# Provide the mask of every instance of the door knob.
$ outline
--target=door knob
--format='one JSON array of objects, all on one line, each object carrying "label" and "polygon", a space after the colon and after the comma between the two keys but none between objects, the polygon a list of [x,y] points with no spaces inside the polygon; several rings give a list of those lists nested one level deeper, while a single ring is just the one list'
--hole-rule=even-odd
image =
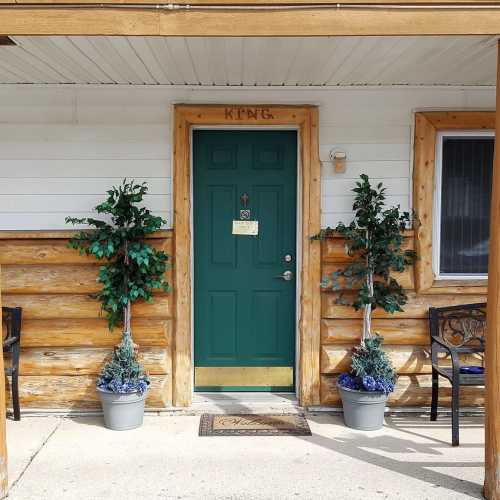
[{"label": "door knob", "polygon": [[276,279],[282,279],[286,281],[291,281],[293,277],[293,272],[289,270],[285,271],[284,270],[283,274],[275,276]]}]

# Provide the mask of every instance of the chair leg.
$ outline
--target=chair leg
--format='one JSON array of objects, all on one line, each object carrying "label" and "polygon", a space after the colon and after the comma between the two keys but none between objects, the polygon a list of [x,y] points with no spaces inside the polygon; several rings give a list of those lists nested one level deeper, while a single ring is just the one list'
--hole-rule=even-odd
[{"label": "chair leg", "polygon": [[14,416],[14,421],[19,421],[21,418],[20,412],[19,393],[18,373],[19,372],[15,371],[12,376],[12,397]]},{"label": "chair leg", "polygon": [[460,393],[460,387],[459,383],[453,383],[452,386],[452,446],[459,446],[459,415]]},{"label": "chair leg", "polygon": [[432,393],[431,408],[430,421],[437,421],[438,397],[439,381],[438,374],[433,368],[432,373]]}]

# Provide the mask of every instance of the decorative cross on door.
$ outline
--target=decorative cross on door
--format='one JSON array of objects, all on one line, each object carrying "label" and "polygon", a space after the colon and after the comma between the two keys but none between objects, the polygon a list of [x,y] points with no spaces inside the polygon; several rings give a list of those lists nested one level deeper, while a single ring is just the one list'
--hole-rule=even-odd
[{"label": "decorative cross on door", "polygon": [[247,208],[248,204],[249,198],[248,194],[245,192],[240,198],[243,208]]}]

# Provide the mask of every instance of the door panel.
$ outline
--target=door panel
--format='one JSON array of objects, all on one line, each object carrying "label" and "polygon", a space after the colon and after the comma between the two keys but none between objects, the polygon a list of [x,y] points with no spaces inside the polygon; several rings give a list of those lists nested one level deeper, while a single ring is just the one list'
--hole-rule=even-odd
[{"label": "door panel", "polygon": [[211,264],[214,269],[220,266],[235,268],[236,264],[236,240],[227,229],[232,222],[231,216],[235,202],[236,194],[236,185],[226,185],[224,186],[207,186],[207,192],[210,202],[209,212],[210,216],[208,223],[211,230],[210,233]]},{"label": "door panel", "polygon": [[[194,293],[195,385],[198,390],[217,389],[232,390],[278,390],[293,389],[293,371],[295,350],[296,197],[297,151],[296,132],[288,131],[193,131]],[[240,219],[240,210],[250,210],[250,220],[258,220],[259,231],[257,236],[232,235],[232,221]],[[293,279],[287,281],[277,278],[285,271],[293,271]],[[287,253],[292,256],[292,262],[285,262],[284,257]],[[286,385],[276,387],[277,380]]]},{"label": "door panel", "polygon": [[274,291],[254,291],[253,294],[252,310],[256,318],[265,318],[265,321],[257,322],[253,322],[253,333],[252,337],[254,349],[253,356],[260,359],[267,358],[273,358],[279,355],[280,349],[279,335],[280,331],[280,308],[281,296],[280,292]]},{"label": "door panel", "polygon": [[217,362],[221,360],[237,360],[237,303],[238,299],[236,291],[210,291],[208,294],[209,298],[207,314],[208,321],[206,338],[210,343],[206,350],[206,354],[212,362]]},{"label": "door panel", "polygon": [[255,239],[253,243],[254,251],[254,262],[256,267],[269,266],[279,266],[280,262],[283,257],[281,248],[283,240],[282,232],[284,225],[284,220],[285,215],[282,210],[283,198],[282,194],[283,186],[255,186],[253,190],[255,201],[255,216],[257,220],[266,220],[261,225],[259,233],[259,237]]}]

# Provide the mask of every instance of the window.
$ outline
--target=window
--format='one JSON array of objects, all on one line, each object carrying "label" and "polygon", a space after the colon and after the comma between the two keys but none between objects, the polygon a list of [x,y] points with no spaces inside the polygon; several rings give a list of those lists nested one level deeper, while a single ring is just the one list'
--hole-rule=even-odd
[{"label": "window", "polygon": [[486,278],[488,269],[488,246],[494,142],[494,131],[475,130],[467,131],[452,130],[438,132],[436,139],[436,153],[433,222],[433,271],[436,279],[451,279]]},{"label": "window", "polygon": [[[481,301],[481,297],[487,290],[486,270],[477,256],[465,256],[462,263],[457,256],[466,252],[466,244],[471,249],[470,234],[465,231],[465,222],[480,213],[487,217],[483,208],[470,212],[473,202],[477,204],[489,198],[488,193],[477,196],[481,185],[481,168],[473,168],[477,163],[472,160],[457,162],[459,146],[464,149],[462,158],[470,157],[479,156],[474,150],[473,138],[490,141],[490,146],[482,144],[483,151],[492,145],[495,126],[495,111],[423,111],[415,113],[414,158],[413,167],[413,207],[420,222],[414,228],[414,243],[418,258],[415,264],[415,288],[418,293],[454,293],[474,294],[474,300]],[[479,231],[475,224],[470,222],[468,227],[476,231],[472,235],[475,240],[488,240]],[[455,202],[461,211],[452,216]],[[467,261],[476,261],[471,270]],[[482,224],[481,230],[488,228],[488,224]],[[441,268],[441,253],[445,262]],[[443,159],[443,143],[446,147]],[[480,248],[475,248],[476,253],[480,253]],[[481,257],[486,263],[486,254]],[[464,237],[469,234],[469,241]],[[470,166],[465,170],[467,162]]]}]

